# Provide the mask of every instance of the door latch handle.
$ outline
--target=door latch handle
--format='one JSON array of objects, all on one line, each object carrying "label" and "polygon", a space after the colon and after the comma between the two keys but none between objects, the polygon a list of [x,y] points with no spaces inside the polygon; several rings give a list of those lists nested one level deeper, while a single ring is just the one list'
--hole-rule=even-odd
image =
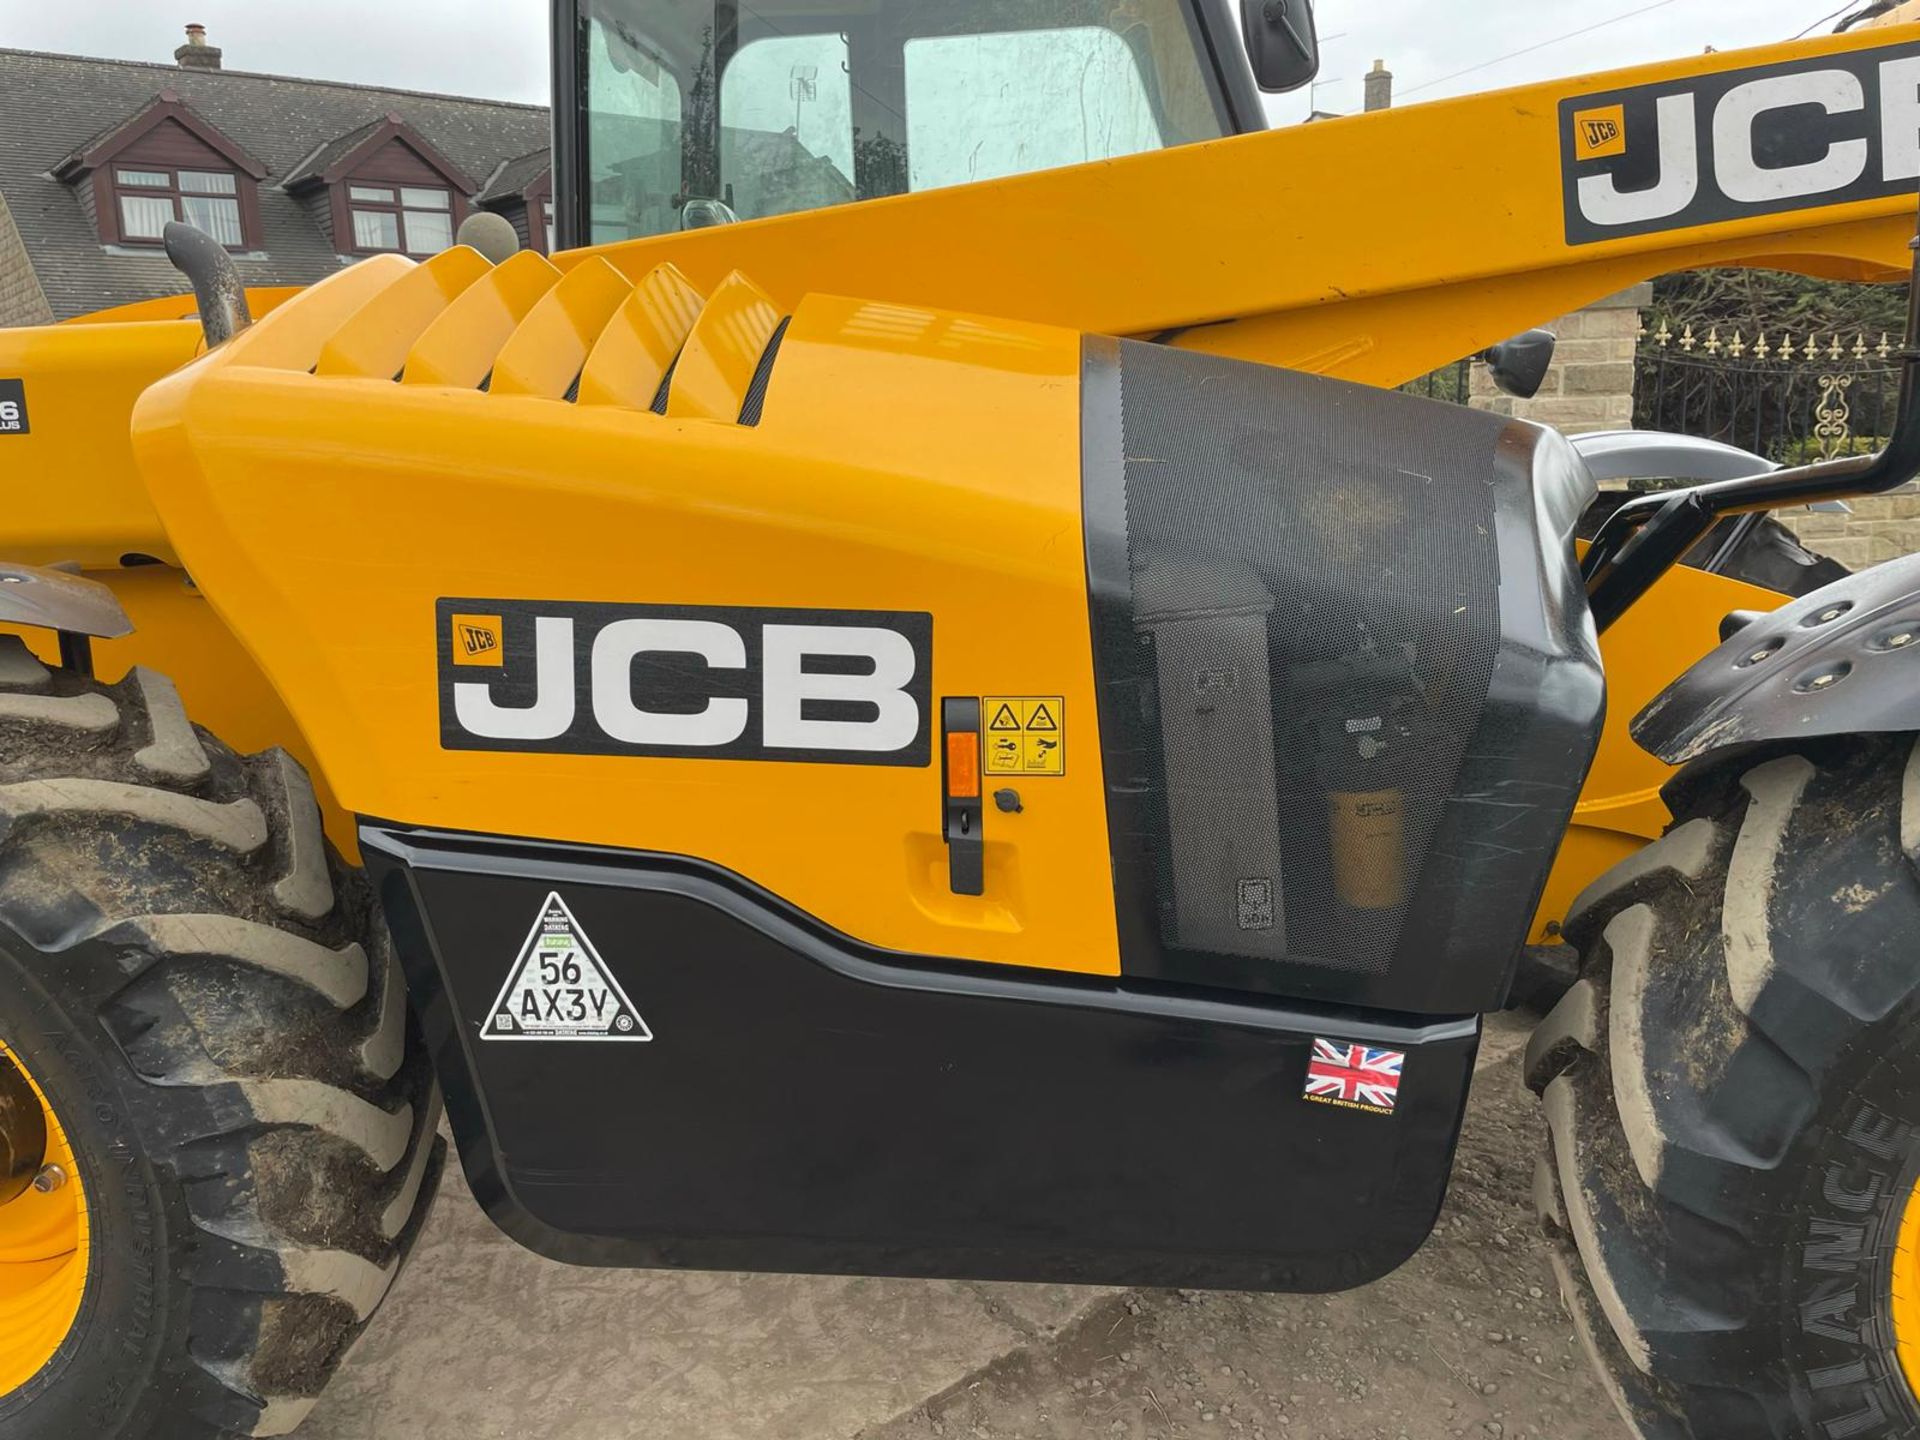
[{"label": "door latch handle", "polygon": [[984,894],[983,810],[981,784],[981,706],[976,697],[947,697],[942,700],[943,836],[948,849],[950,887],[954,894],[979,895]]}]

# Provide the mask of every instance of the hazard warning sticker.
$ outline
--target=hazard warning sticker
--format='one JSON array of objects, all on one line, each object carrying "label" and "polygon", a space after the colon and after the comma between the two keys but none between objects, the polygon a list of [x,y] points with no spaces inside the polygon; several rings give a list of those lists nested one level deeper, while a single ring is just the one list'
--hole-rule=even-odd
[{"label": "hazard warning sticker", "polygon": [[482,1038],[497,1040],[652,1040],[651,1032],[559,894],[553,891],[547,898],[483,1026]]},{"label": "hazard warning sticker", "polygon": [[982,698],[982,714],[985,719],[986,770],[992,774],[1022,774],[1040,776],[1064,775],[1065,757],[1064,703],[1061,697],[986,697]]}]

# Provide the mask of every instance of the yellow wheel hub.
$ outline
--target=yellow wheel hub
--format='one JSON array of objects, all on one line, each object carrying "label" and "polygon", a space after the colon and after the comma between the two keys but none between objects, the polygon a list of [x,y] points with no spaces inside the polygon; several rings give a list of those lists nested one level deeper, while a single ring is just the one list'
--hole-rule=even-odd
[{"label": "yellow wheel hub", "polygon": [[40,1101],[46,1129],[45,1162],[39,1183],[0,1207],[0,1398],[20,1387],[41,1370],[61,1347],[78,1314],[85,1288],[89,1244],[87,1214],[81,1176],[70,1143],[44,1092],[17,1056],[0,1041],[0,1061],[16,1066]]},{"label": "yellow wheel hub", "polygon": [[1892,1266],[1891,1287],[1891,1316],[1900,1362],[1910,1389],[1920,1397],[1920,1182],[1917,1182],[1905,1205]]}]

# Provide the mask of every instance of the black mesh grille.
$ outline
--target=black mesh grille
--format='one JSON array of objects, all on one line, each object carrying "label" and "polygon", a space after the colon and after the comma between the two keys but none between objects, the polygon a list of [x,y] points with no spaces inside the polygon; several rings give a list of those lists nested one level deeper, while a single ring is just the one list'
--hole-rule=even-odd
[{"label": "black mesh grille", "polygon": [[752,376],[737,421],[744,426],[756,426],[760,421],[768,388],[781,344],[792,317],[783,317],[772,333]]},{"label": "black mesh grille", "polygon": [[[1157,346],[1119,345],[1121,515],[1108,514],[1110,553],[1124,556],[1125,579],[1095,590],[1103,747],[1116,825],[1116,858],[1130,846],[1151,901],[1139,908],[1163,958],[1197,953],[1237,963],[1380,974],[1392,963],[1416,884],[1487,697],[1502,638],[1493,463],[1502,422],[1474,411]],[[1098,453],[1089,422],[1089,527],[1097,526]]]},{"label": "black mesh grille", "polygon": [[666,415],[673,377],[678,357],[674,361],[670,362],[661,379],[650,407],[652,413],[659,415]]}]

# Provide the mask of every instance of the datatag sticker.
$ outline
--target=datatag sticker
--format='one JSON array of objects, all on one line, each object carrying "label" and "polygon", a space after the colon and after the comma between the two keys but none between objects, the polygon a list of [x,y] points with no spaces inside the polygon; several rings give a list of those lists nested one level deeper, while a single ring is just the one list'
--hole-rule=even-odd
[{"label": "datatag sticker", "polygon": [[1647,233],[1684,229],[1751,216],[1815,208],[1914,192],[1920,173],[1920,44],[1908,42],[1767,65],[1751,66],[1571,97],[1560,102],[1558,114],[1567,244],[1576,245]]},{"label": "datatag sticker", "polygon": [[19,379],[0,378],[0,436],[30,433],[24,382]]},{"label": "datatag sticker", "polygon": [[553,891],[546,899],[482,1028],[482,1038],[497,1040],[651,1040],[653,1035],[559,894]]},{"label": "datatag sticker", "polygon": [[1065,753],[1064,701],[1061,697],[1012,697],[984,696],[981,712],[985,720],[986,769],[990,774],[1052,776],[1064,775]]},{"label": "datatag sticker", "polygon": [[1401,1052],[1315,1037],[1302,1097],[1309,1101],[1388,1115],[1394,1111],[1405,1055]]}]

